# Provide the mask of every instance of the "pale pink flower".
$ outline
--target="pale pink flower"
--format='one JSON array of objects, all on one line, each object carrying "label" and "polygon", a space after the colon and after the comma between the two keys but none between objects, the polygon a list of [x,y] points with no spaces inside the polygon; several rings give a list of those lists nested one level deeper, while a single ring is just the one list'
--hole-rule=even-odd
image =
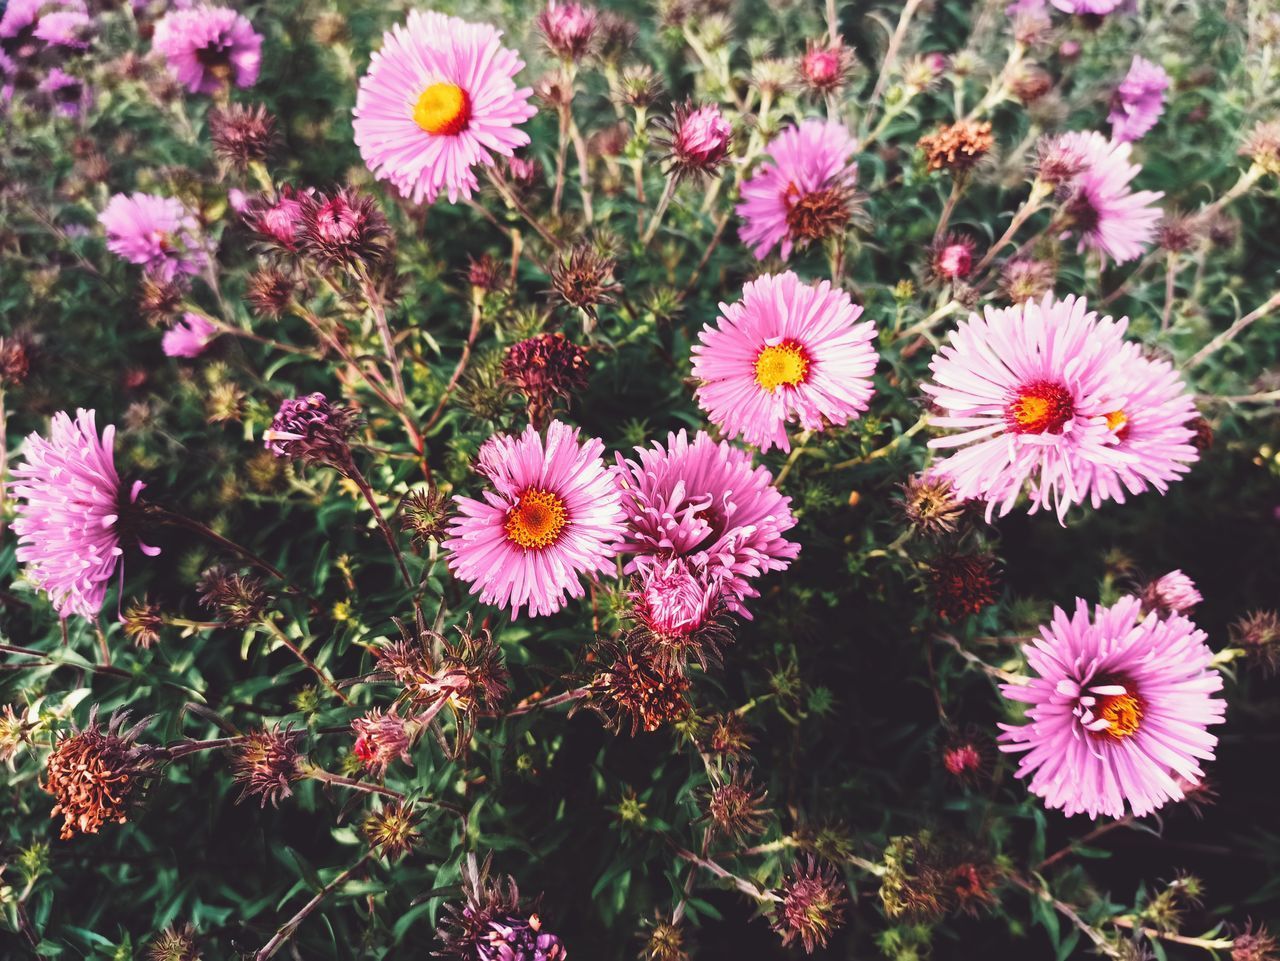
[{"label": "pale pink flower", "polygon": [[193,93],[212,94],[230,84],[244,89],[256,84],[261,64],[262,36],[254,30],[249,20],[233,9],[201,5],[185,9],[172,9],[156,23],[152,47],[164,56],[170,70],[178,81]]},{"label": "pale pink flower", "polygon": [[1111,607],[1097,606],[1091,619],[1087,602],[1078,599],[1074,616],[1056,608],[1052,622],[1040,629],[1040,637],[1022,648],[1035,675],[1027,684],[1008,683],[1001,687],[1006,698],[1028,704],[1025,726],[1002,724],[1001,751],[1024,752],[1016,776],[1031,776],[1029,787],[1050,809],[1120,818],[1129,810],[1139,818],[1183,797],[1186,786],[1199,784],[1204,775],[1199,762],[1213,759],[1217,738],[1206,729],[1224,720],[1226,701],[1210,696],[1224,686],[1203,632],[1182,615],[1143,615],[1139,599],[1128,595]]},{"label": "pale pink flower", "polygon": [[198,236],[198,222],[177,199],[138,193],[114,195],[98,218],[106,231],[108,249],[129,262],[145,266],[149,272],[167,281],[173,280],[176,275],[198,273],[208,262],[208,253]]},{"label": "pale pink flower", "polygon": [[1112,139],[1118,142],[1138,140],[1152,129],[1163,112],[1165,93],[1170,84],[1170,78],[1163,68],[1135,54],[1127,74],[1114,93],[1108,120],[1112,127]]},{"label": "pale pink flower", "polygon": [[162,348],[166,356],[192,358],[198,356],[218,334],[218,327],[204,316],[193,312],[185,312],[162,337]]},{"label": "pale pink flower", "polygon": [[1179,569],[1169,572],[1146,585],[1140,596],[1145,611],[1154,611],[1164,614],[1185,614],[1201,602],[1203,598],[1192,579]]},{"label": "pale pink flower", "polygon": [[871,379],[878,357],[872,345],[876,330],[870,321],[858,322],[863,307],[853,304],[848,294],[823,280],[813,285],[803,284],[794,272],[764,276],[744,285],[742,299],[731,305],[721,303],[718,325],[704,327],[693,350],[693,375],[701,381],[696,398],[709,417],[731,439],[739,437],[765,452],[775,445],[790,451],[786,423],[796,420],[804,430],[823,430],[830,426],[843,426],[867,409],[873,390]]},{"label": "pale pink flower", "polygon": [[684,558],[673,557],[642,566],[636,580],[636,587],[628,596],[633,601],[635,618],[653,634],[665,637],[684,637],[694,633],[712,622],[722,602],[719,578],[697,568]]},{"label": "pale pink flower", "polygon": [[1059,140],[1066,148],[1082,157],[1084,167],[1072,182],[1063,210],[1068,219],[1066,231],[1078,236],[1078,250],[1095,249],[1104,257],[1123,262],[1139,257],[1153,240],[1162,212],[1154,203],[1164,196],[1162,192],[1132,190],[1129,183],[1141,172],[1141,167],[1128,162],[1132,144],[1111,142],[1098,132],[1073,132],[1062,135]]}]

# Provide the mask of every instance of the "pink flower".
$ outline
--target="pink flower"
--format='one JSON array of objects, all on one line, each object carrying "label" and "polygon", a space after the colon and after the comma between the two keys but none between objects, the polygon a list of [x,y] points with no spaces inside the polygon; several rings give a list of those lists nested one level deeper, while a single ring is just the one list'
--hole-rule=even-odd
[{"label": "pink flower", "polygon": [[790,499],[777,492],[768,469],[752,466],[750,455],[724,441],[717,444],[706,433],[699,431],[691,442],[684,430],[668,435],[667,444],[636,448],[637,460],[616,459],[616,471],[627,526],[626,539],[619,551],[637,555],[627,564],[626,573],[634,573],[672,558],[683,558],[719,581],[727,607],[747,618],[751,617],[740,600],[759,595],[749,581],[767,572],[786,569],[801,547],[782,535],[796,524],[789,509]]},{"label": "pink flower", "polygon": [[520,435],[494,435],[480,450],[476,467],[492,483],[483,500],[454,496],[462,515],[453,519],[445,548],[450,552],[449,567],[485,603],[510,610],[515,618],[526,605],[531,616],[551,614],[561,609],[567,596],[583,597],[582,574],[608,573],[623,531],[619,492],[601,458],[603,443],[595,438],[580,444],[578,430],[555,420],[548,426],[545,441],[531,425]]},{"label": "pink flower", "polygon": [[164,333],[162,340],[162,348],[166,356],[192,358],[202,353],[210,341],[218,335],[218,328],[203,315],[187,311],[180,320],[175,322],[172,328]]},{"label": "pink flower", "polygon": [[1126,0],[1051,0],[1054,6],[1067,13],[1079,15],[1104,15],[1115,12]]},{"label": "pink flower", "polygon": [[973,257],[976,245],[975,241],[969,237],[948,234],[933,248],[932,265],[933,274],[941,279],[954,281],[968,276],[973,266]]},{"label": "pink flower", "polygon": [[537,24],[550,50],[566,60],[578,60],[588,52],[595,36],[598,24],[598,12],[594,7],[570,1],[561,3],[556,0],[549,0],[547,7],[538,15]]},{"label": "pink flower", "polygon": [[537,112],[529,102],[530,88],[516,88],[513,77],[524,65],[516,53],[500,45],[501,33],[490,25],[469,23],[437,12],[410,11],[407,22],[385,33],[382,50],[374,53],[369,71],[360,82],[354,114],[355,140],[365,161],[377,178],[391,181],[405,197],[432,203],[443,190],[452,203],[478,189],[474,166],[495,164],[494,154],[511,157],[516,148],[530,143],[528,135],[517,127]]},{"label": "pink flower", "polygon": [[857,323],[863,307],[853,304],[848,294],[824,280],[814,285],[803,284],[794,272],[764,276],[744,285],[742,300],[732,305],[720,304],[721,316],[717,327],[705,326],[693,351],[693,375],[703,382],[697,392],[698,403],[730,439],[741,437],[764,452],[775,446],[791,450],[785,424],[796,420],[806,431],[844,425],[868,408],[877,353],[871,345],[876,330],[871,322]]},{"label": "pink flower", "polygon": [[54,66],[40,85],[39,89],[48,95],[52,101],[56,112],[68,117],[77,117],[83,114],[91,99],[89,90],[81,80]]},{"label": "pink flower", "polygon": [[1094,507],[1109,499],[1124,504],[1126,493],[1139,494],[1153,487],[1163,494],[1168,490],[1169,483],[1180,479],[1200,456],[1194,442],[1196,434],[1191,425],[1198,415],[1193,399],[1179,374],[1167,360],[1143,357],[1138,344],[1127,343],[1118,356],[1113,380],[1116,407],[1106,413],[1106,422],[1113,439],[1112,450],[1115,456],[1101,462],[1080,465]]},{"label": "pink flower", "polygon": [[[48,596],[62,618],[75,614],[91,620],[100,610],[123,551],[119,542],[119,518],[136,500],[145,485],[136,480],[126,494],[115,468],[113,454],[114,426],[105,427],[99,440],[94,411],[80,409],[74,422],[64,411],[54,415],[48,440],[33,432],[26,440],[23,463],[14,468],[11,493],[17,503],[13,530],[18,536],[16,559],[25,566],[24,576]],[[153,557],[160,549],[139,543],[140,550]]]},{"label": "pink flower", "polygon": [[291,185],[283,185],[275,198],[261,195],[248,203],[243,214],[246,224],[263,239],[290,252],[297,251],[301,238],[301,232],[307,208],[305,198],[311,195],[312,190],[297,191]]},{"label": "pink flower", "polygon": [[678,176],[686,176],[698,172],[713,173],[726,161],[732,142],[732,126],[715,104],[707,104],[696,108],[690,103],[677,106],[668,127],[668,134],[662,142],[667,148],[672,171]]},{"label": "pink flower", "polygon": [[84,50],[88,48],[93,29],[93,22],[83,9],[76,8],[56,11],[42,15],[34,31],[34,36],[50,45],[65,47],[76,50]]},{"label": "pink flower", "polygon": [[1113,94],[1108,120],[1112,127],[1112,139],[1118,142],[1133,141],[1139,139],[1152,129],[1163,112],[1165,93],[1171,83],[1169,77],[1163,68],[1135,54],[1127,75]]},{"label": "pink flower", "polygon": [[352,729],[356,737],[351,751],[375,777],[383,777],[388,767],[397,759],[412,766],[412,760],[409,752],[412,742],[412,737],[405,719],[400,718],[394,707],[387,711],[372,709],[362,717],[352,721]]},{"label": "pink flower", "polygon": [[788,259],[794,246],[821,240],[841,232],[849,221],[852,190],[858,169],[850,159],[858,144],[841,123],[810,119],[782,131],[769,145],[767,161],[742,187],[742,200],[735,209],[744,222],[739,235],[761,261],[779,244],[782,259]]},{"label": "pink flower", "polygon": [[1213,759],[1217,738],[1206,731],[1209,725],[1223,722],[1226,701],[1209,696],[1223,687],[1202,631],[1181,615],[1143,617],[1139,599],[1126,596],[1111,607],[1097,606],[1091,620],[1087,603],[1079,599],[1073,616],[1058,608],[1050,625],[1041,628],[1041,637],[1022,649],[1036,675],[1028,684],[1006,684],[1001,687],[1006,698],[1028,704],[1026,726],[1002,725],[1001,751],[1025,753],[1016,775],[1031,776],[1029,788],[1052,809],[1120,818],[1127,806],[1135,816],[1147,815],[1169,801],[1184,798],[1184,785],[1198,785],[1203,774],[1198,761]]},{"label": "pink flower", "polygon": [[930,424],[959,431],[930,441],[932,448],[961,448],[935,465],[934,472],[951,478],[957,497],[985,500],[989,519],[998,506],[1001,517],[1010,511],[1025,487],[1030,486],[1032,511],[1049,506],[1063,521],[1070,506],[1085,500],[1091,475],[1084,465],[1121,464],[1124,459],[1113,451],[1115,439],[1106,417],[1124,401],[1114,370],[1127,320],[1100,319],[1077,297],[1056,301],[1050,293],[1039,303],[1032,301],[1002,309],[987,307],[984,316],[973,314],[959,325],[930,363],[934,381],[921,385],[938,410]]},{"label": "pink flower", "polygon": [[851,51],[846,48],[838,41],[834,43],[821,43],[810,40],[807,45],[805,54],[801,58],[798,69],[799,76],[803,83],[811,89],[824,94],[835,91],[843,85],[852,66],[853,56]]},{"label": "pink flower", "polygon": [[256,84],[261,63],[262,38],[244,16],[231,9],[202,5],[185,9],[173,9],[156,23],[152,47],[163,55],[177,80],[193,93],[212,94],[230,83],[243,89]]},{"label": "pink flower", "polygon": [[718,578],[694,567],[684,558],[674,557],[664,561],[659,560],[640,569],[635,590],[628,595],[634,605],[635,618],[653,634],[663,637],[687,637],[712,622],[721,603],[721,591]]},{"label": "pink flower", "polygon": [[177,199],[138,193],[127,196],[122,194],[114,195],[98,218],[106,232],[108,249],[129,262],[145,266],[148,271],[170,282],[178,274],[198,273],[208,263],[208,254],[198,238],[196,220]]},{"label": "pink flower", "polygon": [[1201,602],[1203,598],[1191,578],[1179,569],[1172,571],[1149,583],[1142,592],[1140,597],[1145,612],[1153,611],[1163,614],[1185,614]]},{"label": "pink flower", "polygon": [[1079,234],[1079,250],[1094,249],[1118,262],[1123,262],[1139,257],[1151,242],[1162,214],[1160,209],[1151,205],[1163,196],[1163,192],[1131,191],[1129,184],[1142,168],[1128,162],[1131,144],[1110,142],[1098,132],[1071,132],[1058,139],[1068,151],[1078,151],[1085,166],[1072,183],[1073,191],[1062,209],[1068,218],[1067,231]]}]

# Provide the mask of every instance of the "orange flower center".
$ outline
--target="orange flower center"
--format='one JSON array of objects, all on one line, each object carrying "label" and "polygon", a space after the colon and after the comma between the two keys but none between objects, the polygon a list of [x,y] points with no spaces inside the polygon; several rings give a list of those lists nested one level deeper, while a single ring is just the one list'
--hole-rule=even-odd
[{"label": "orange flower center", "polygon": [[1119,440],[1123,440],[1128,433],[1129,423],[1127,416],[1123,410],[1115,410],[1105,415],[1105,417],[1108,429],[1114,432]]},{"label": "orange flower center", "polygon": [[784,385],[794,387],[804,382],[808,378],[809,360],[803,348],[793,341],[785,341],[779,344],[765,347],[758,356],[755,363],[755,380],[765,390],[771,392]]},{"label": "orange flower center", "polygon": [[1016,397],[1006,406],[1005,421],[1013,433],[1060,434],[1064,426],[1074,415],[1073,399],[1067,389],[1061,384],[1045,381],[1030,383],[1021,388]]},{"label": "orange flower center", "polygon": [[550,546],[558,540],[568,521],[565,503],[558,495],[545,490],[529,489],[522,493],[517,504],[509,510],[504,526],[508,539],[522,548],[540,550]]},{"label": "orange flower center", "polygon": [[427,87],[419,96],[413,112],[413,119],[421,129],[430,134],[452,136],[460,133],[467,128],[471,114],[470,100],[466,92],[457,85],[445,82],[438,82]]},{"label": "orange flower center", "polygon": [[1138,732],[1143,715],[1142,701],[1135,694],[1127,693],[1103,696],[1099,701],[1097,715],[1110,723],[1103,733],[1116,740],[1122,740]]}]

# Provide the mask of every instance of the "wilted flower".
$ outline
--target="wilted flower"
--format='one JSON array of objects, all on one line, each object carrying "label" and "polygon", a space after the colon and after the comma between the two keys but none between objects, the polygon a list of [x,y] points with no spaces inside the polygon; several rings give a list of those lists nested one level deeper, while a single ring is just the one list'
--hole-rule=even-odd
[{"label": "wilted flower", "polygon": [[1265,172],[1280,177],[1280,121],[1273,121],[1258,122],[1245,139],[1239,153],[1248,158]]},{"label": "wilted flower", "polygon": [[251,107],[238,104],[232,104],[226,107],[213,110],[208,118],[210,137],[216,156],[230,167],[243,170],[253,163],[265,160],[275,145],[276,135],[275,120],[261,103]]},{"label": "wilted flower", "polygon": [[473,295],[480,296],[487,292],[499,289],[503,283],[503,278],[501,266],[497,260],[487,253],[477,259],[469,256],[466,274],[467,281],[473,290]]},{"label": "wilted flower", "polygon": [[6,704],[0,712],[0,763],[10,763],[17,752],[27,741],[28,724],[15,713],[11,705]]},{"label": "wilted flower", "polygon": [[288,252],[296,251],[303,239],[303,228],[308,206],[304,201],[313,194],[312,190],[298,191],[286,184],[281,187],[276,195],[261,194],[249,201],[242,214],[245,223],[259,238]]},{"label": "wilted flower", "polygon": [[28,339],[22,336],[0,336],[0,387],[8,388],[20,386],[26,379],[30,371],[31,350]]},{"label": "wilted flower", "polygon": [[798,74],[800,81],[813,91],[825,95],[840,89],[846,82],[854,64],[853,52],[839,41],[820,41],[809,39],[805,51],[798,64]]},{"label": "wilted flower", "polygon": [[705,750],[713,754],[732,756],[745,754],[750,745],[752,738],[741,715],[735,712],[713,715],[709,720],[706,730],[700,741]]},{"label": "wilted flower", "polygon": [[994,557],[988,554],[970,554],[966,555],[944,555],[937,558],[929,565],[928,577],[932,591],[935,611],[946,621],[956,622],[970,616],[975,616],[998,599],[999,575]]},{"label": "wilted flower", "polygon": [[[64,411],[54,415],[48,440],[33,431],[23,449],[25,460],[13,469],[10,493],[16,502],[13,530],[17,537],[16,561],[24,565],[24,577],[46,593],[62,618],[75,614],[91,620],[99,612],[121,556],[120,536],[138,536],[127,521],[134,512],[133,506],[145,485],[137,480],[126,490],[114,467],[114,426],[105,427],[99,439],[94,411],[80,409],[74,422]],[[148,556],[156,556],[160,550],[137,541],[139,549]]]},{"label": "wilted flower", "polygon": [[608,726],[620,734],[625,727],[633,737],[641,731],[651,733],[685,714],[688,709],[686,693],[690,686],[690,680],[660,660],[651,646],[606,640],[597,645],[595,661],[601,664],[590,684],[590,694],[584,705],[600,714]]},{"label": "wilted flower", "polygon": [[153,48],[164,56],[172,73],[180,83],[193,93],[213,94],[230,84],[243,88],[252,86],[257,80],[261,62],[262,38],[244,16],[231,9],[201,5],[170,11],[156,23],[153,38]]},{"label": "wilted flower", "polygon": [[261,317],[275,319],[281,316],[289,306],[293,299],[295,291],[295,282],[289,275],[275,268],[267,266],[255,270],[248,279],[245,297],[252,311]]},{"label": "wilted flower", "polygon": [[1231,644],[1245,651],[1251,664],[1259,668],[1264,675],[1274,675],[1280,668],[1280,615],[1273,611],[1259,610],[1250,613],[1234,622],[1230,628]]},{"label": "wilted flower", "polygon": [[668,166],[672,176],[682,179],[698,173],[715,174],[727,160],[732,143],[733,128],[716,104],[706,104],[696,107],[691,100],[676,106],[672,118],[660,121],[665,135],[655,138],[655,144],[666,149]]},{"label": "wilted flower", "polygon": [[350,408],[332,403],[319,391],[308,395],[283,401],[276,414],[269,429],[263,432],[264,446],[277,456],[300,460],[308,464],[324,464],[345,472],[351,463],[349,440],[359,420]]},{"label": "wilted flower", "polygon": [[381,856],[392,861],[408,853],[421,837],[416,828],[418,821],[412,807],[402,802],[394,802],[369,813],[363,821],[362,830],[369,844],[378,849]]},{"label": "wilted flower", "polygon": [[218,336],[219,327],[202,314],[188,311],[162,336],[162,350],[167,356],[176,357],[192,358],[200,355],[211,341]]},{"label": "wilted flower", "polygon": [[537,913],[523,905],[514,878],[507,877],[494,883],[488,880],[491,858],[487,857],[483,865],[478,865],[474,854],[469,854],[462,870],[464,901],[461,907],[449,903],[444,909],[445,915],[437,932],[441,945],[440,955],[472,961],[565,961],[567,954],[559,938],[545,930]]},{"label": "wilted flower", "polygon": [[262,584],[256,577],[227,569],[221,566],[214,566],[203,572],[197,586],[200,596],[200,602],[228,625],[235,628],[246,628],[260,621],[270,598]]},{"label": "wilted flower", "polygon": [[169,280],[146,272],[138,286],[138,311],[147,322],[156,325],[168,321],[179,311],[187,292],[186,286],[181,280],[181,275]]},{"label": "wilted flower", "polygon": [[598,12],[594,7],[569,0],[562,2],[558,0],[549,0],[548,4],[537,17],[537,25],[549,49],[564,60],[579,60],[589,51],[596,34],[598,23]]},{"label": "wilted flower", "polygon": [[147,951],[147,961],[200,961],[201,955],[196,945],[194,928],[188,924],[181,927],[170,926],[153,939]]},{"label": "wilted flower", "polygon": [[144,600],[133,600],[123,614],[122,624],[124,633],[139,648],[148,649],[160,640],[160,630],[164,625],[163,613],[159,605]]},{"label": "wilted flower", "polygon": [[735,842],[740,843],[763,832],[766,826],[765,818],[769,812],[764,806],[767,798],[767,792],[753,784],[750,774],[731,766],[727,776],[713,783],[704,796],[705,812],[704,817],[718,834]]},{"label": "wilted flower", "polygon": [[622,288],[614,279],[616,260],[602,253],[589,243],[580,243],[575,246],[566,257],[562,257],[552,264],[550,273],[552,289],[565,303],[583,310],[594,317],[598,305],[613,302],[613,294]]},{"label": "wilted flower", "polygon": [[599,11],[597,22],[598,37],[596,54],[604,63],[615,64],[633,50],[638,34],[638,30],[635,24],[625,16],[612,10]]},{"label": "wilted flower", "polygon": [[567,399],[586,388],[588,372],[587,349],[572,342],[561,332],[540,334],[515,344],[508,348],[503,358],[502,373],[504,380],[526,398],[531,423],[538,424],[544,423],[551,411],[556,398]]},{"label": "wilted flower", "polygon": [[944,124],[934,133],[922,136],[917,144],[925,155],[928,170],[948,170],[958,174],[971,170],[991,149],[994,143],[991,121],[960,120],[950,124]]},{"label": "wilted flower", "polygon": [[1200,230],[1198,223],[1193,218],[1179,215],[1175,213],[1166,215],[1161,219],[1156,232],[1156,243],[1162,249],[1171,253],[1180,253],[1190,249]]},{"label": "wilted flower", "polygon": [[976,728],[971,727],[961,731],[950,731],[939,749],[939,756],[943,767],[947,773],[962,783],[974,783],[982,779],[988,772],[991,764],[989,739]]},{"label": "wilted flower", "polygon": [[282,799],[291,796],[290,784],[302,776],[300,753],[297,746],[303,734],[286,728],[282,731],[278,725],[269,730],[265,728],[245,735],[233,748],[233,772],[235,781],[241,785],[242,791],[238,801],[257,796],[263,808],[269,802],[276,808]]},{"label": "wilted flower", "polygon": [[782,901],[776,908],[772,920],[773,929],[781,935],[783,944],[788,945],[798,940],[808,955],[826,946],[833,934],[843,926],[848,902],[847,889],[832,866],[823,864],[809,856],[793,865],[790,876],[784,881],[781,891]]},{"label": "wilted flower", "polygon": [[1185,614],[1201,602],[1203,598],[1192,580],[1180,570],[1174,570],[1152,581],[1144,587],[1140,595],[1145,613],[1153,611],[1162,614]]},{"label": "wilted flower", "polygon": [[1032,64],[1025,65],[1016,73],[1011,82],[1011,90],[1023,105],[1029,105],[1039,100],[1052,90],[1054,83],[1053,77],[1041,67]]},{"label": "wilted flower", "polygon": [[999,282],[1001,291],[1006,298],[1015,303],[1021,303],[1028,300],[1039,300],[1052,292],[1056,273],[1053,263],[1029,259],[1017,258],[1010,260],[1003,265]]},{"label": "wilted flower", "polygon": [[412,766],[412,760],[409,753],[413,738],[407,721],[398,715],[394,707],[387,711],[373,709],[363,716],[352,721],[352,730],[356,736],[352,752],[372,775],[379,778],[384,777],[387,767],[398,758]]},{"label": "wilted flower", "polygon": [[644,942],[639,957],[643,961],[690,961],[690,955],[686,947],[684,929],[678,924],[672,924],[664,915],[659,914],[641,929],[637,936]]},{"label": "wilted flower", "polygon": [[428,488],[414,490],[407,494],[402,501],[399,513],[402,530],[410,534],[414,548],[424,550],[432,540],[441,541],[445,532],[447,517],[447,502],[445,496],[433,486]]},{"label": "wilted flower", "polygon": [[57,799],[51,815],[64,818],[60,836],[64,841],[77,833],[96,834],[104,823],[126,823],[129,803],[138,785],[153,767],[156,757],[155,750],[138,746],[133,742],[151,719],[145,719],[127,730],[122,730],[128,714],[115,714],[104,730],[98,727],[96,705],[91,712],[85,729],[60,737],[47,761],[45,780],[40,787]]},{"label": "wilted flower", "polygon": [[345,187],[326,197],[320,194],[302,194],[302,250],[327,266],[366,269],[384,259],[390,253],[391,231],[386,219],[372,197],[360,193],[353,188]]}]

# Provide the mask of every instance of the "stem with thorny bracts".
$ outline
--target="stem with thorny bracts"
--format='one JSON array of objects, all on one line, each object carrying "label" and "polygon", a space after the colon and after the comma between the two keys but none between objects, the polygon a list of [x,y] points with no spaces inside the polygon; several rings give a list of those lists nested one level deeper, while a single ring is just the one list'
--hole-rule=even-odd
[{"label": "stem with thorny bracts", "polygon": [[1087,844],[1118,828],[1127,826],[1133,823],[1135,817],[1131,814],[1120,819],[1103,824],[1077,839],[1043,860],[1035,868],[1036,873],[1042,873],[1045,869],[1075,852],[1079,846]]},{"label": "stem with thorny bracts", "polygon": [[346,705],[352,704],[349,697],[340,690],[334,680],[290,639],[276,622],[272,616],[266,616],[261,621],[280,642],[306,667],[315,674],[324,685],[328,688]]},{"label": "stem with thorny bracts", "polygon": [[1280,305],[1280,292],[1276,292],[1261,305],[1236,321],[1226,330],[1219,334],[1187,361],[1185,368],[1190,369],[1202,363],[1224,345],[1232,340],[1256,321],[1269,313]]},{"label": "stem with thorny bracts", "polygon": [[1038,179],[1032,185],[1031,192],[1027,199],[1014,215],[1004,233],[988,250],[982,259],[973,269],[972,276],[978,278],[1000,252],[1012,239],[1024,223],[1041,208],[1042,203],[1053,190],[1049,185]]},{"label": "stem with thorny bracts", "polygon": [[943,634],[937,636],[937,639],[947,644],[957,651],[966,661],[980,668],[989,675],[1006,683],[1024,685],[1030,683],[1029,679],[1023,676],[1014,674],[988,664],[964,648],[954,636]]},{"label": "stem with thorny bracts", "polygon": [[677,177],[673,171],[667,177],[663,192],[660,197],[658,204],[641,239],[641,247],[646,249],[655,234],[667,210],[674,193]]},{"label": "stem with thorny bracts", "polygon": [[473,302],[471,326],[460,358],[433,413],[422,429],[422,434],[427,434],[443,415],[448,401],[464,373],[480,331],[482,318],[482,304],[479,297],[474,297]]},{"label": "stem with thorny bracts", "polygon": [[920,6],[923,0],[907,0],[903,7],[898,23],[887,47],[877,80],[867,104],[867,116],[878,103],[887,85],[889,75],[895,62],[912,18]]},{"label": "stem with thorny bracts", "polygon": [[542,225],[540,221],[516,195],[510,188],[494,171],[492,167],[485,167],[485,172],[490,182],[507,203],[522,216],[525,220],[554,251],[560,251],[563,247],[562,242],[555,237]]},{"label": "stem with thorny bracts", "polygon": [[590,687],[583,686],[546,699],[535,698],[525,698],[510,710],[505,712],[504,716],[510,717],[524,714],[534,710],[554,707],[586,697],[590,692]]},{"label": "stem with thorny bracts", "polygon": [[374,856],[374,850],[370,849],[354,864],[342,872],[326,885],[290,919],[278,929],[274,936],[255,954],[254,961],[269,961],[279,950],[293,935],[303,922],[322,902],[325,898],[346,881],[360,868]]},{"label": "stem with thorny bracts", "polygon": [[398,407],[404,407],[407,397],[403,379],[402,367],[386,315],[382,297],[365,266],[360,265],[356,272],[367,304],[373,316],[392,377],[394,388],[394,394]]},{"label": "stem with thorny bracts", "polygon": [[1140,933],[1150,939],[1158,939],[1182,945],[1201,948],[1212,952],[1230,950],[1235,942],[1231,939],[1221,938],[1200,938],[1165,932],[1155,929],[1142,926],[1133,919],[1125,917],[1118,917],[1110,920],[1114,925]]},{"label": "stem with thorny bracts", "polygon": [[762,890],[749,881],[739,877],[712,860],[695,854],[680,846],[670,838],[665,838],[677,856],[709,872],[719,878],[730,880],[738,890],[760,903],[779,902],[783,899],[773,891]]},{"label": "stem with thorny bracts", "polygon": [[1060,913],[1067,918],[1083,933],[1089,938],[1102,954],[1114,958],[1118,956],[1116,949],[1098,929],[1086,922],[1073,907],[1057,899],[1048,891],[1014,874],[1007,875],[1009,881],[1035,897],[1051,905]]},{"label": "stem with thorny bracts", "polygon": [[416,589],[416,585],[408,570],[401,549],[378,504],[372,487],[352,460],[343,466],[343,471],[357,486],[373,513],[376,524],[391,550],[406,586],[411,592]]}]

